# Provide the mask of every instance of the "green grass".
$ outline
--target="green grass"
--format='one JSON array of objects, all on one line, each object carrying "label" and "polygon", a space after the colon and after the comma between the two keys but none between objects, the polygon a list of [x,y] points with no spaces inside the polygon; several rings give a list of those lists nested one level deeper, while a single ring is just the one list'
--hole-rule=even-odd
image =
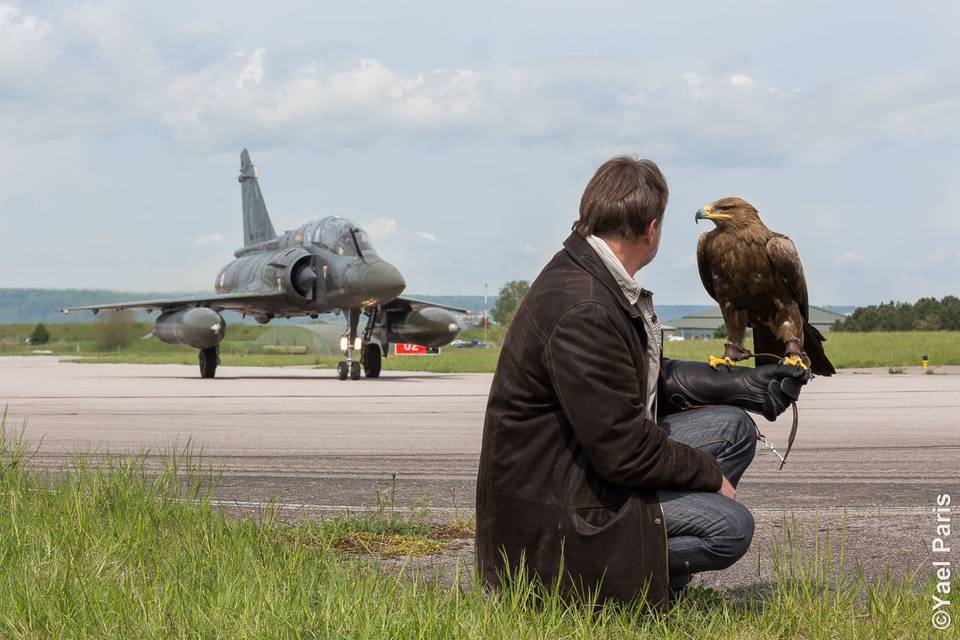
[{"label": "green grass", "polygon": [[[422,371],[444,373],[489,373],[494,371],[500,352],[499,348],[486,349],[466,348],[452,348],[448,347],[441,349],[440,355],[414,356],[399,356],[391,355],[382,361],[384,370],[405,371]],[[340,357],[325,357],[319,364],[324,367],[334,368]]]},{"label": "green grass", "polygon": [[392,528],[407,536],[423,525],[417,518],[388,522],[382,512],[298,525],[280,524],[276,509],[266,509],[257,517],[229,518],[211,503],[216,478],[188,453],[167,457],[160,475],[146,473],[143,456],[95,460],[79,456],[70,470],[44,475],[29,468],[29,448],[0,429],[0,638],[483,638],[645,638],[767,640],[771,638],[937,638],[930,625],[930,584],[901,576],[871,583],[856,574],[837,573],[838,560],[823,544],[811,555],[795,551],[808,545],[790,535],[769,552],[776,567],[771,587],[739,601],[707,589],[694,589],[664,615],[640,607],[594,606],[564,602],[554,590],[516,578],[503,590],[487,594],[471,579],[448,582],[379,560],[377,555],[339,552],[338,535],[348,532],[384,533]]},{"label": "green grass", "polygon": [[[936,331],[925,332],[910,331],[903,332],[841,333],[831,332],[826,334],[825,348],[827,355],[837,368],[919,366],[923,354],[928,354],[931,366],[960,365],[960,332]],[[666,357],[694,360],[706,360],[709,355],[721,356],[723,352],[723,340],[667,342],[664,349]]]},{"label": "green grass", "polygon": [[[893,368],[920,364],[922,355],[928,354],[931,367],[960,364],[960,332],[935,331],[931,332],[828,333],[825,346],[828,356],[837,368],[870,367]],[[97,350],[91,325],[50,324],[51,340],[49,344],[35,347],[15,343],[31,332],[34,325],[0,325],[0,355],[27,355],[35,349],[49,350],[55,354],[79,357],[84,362],[164,364],[197,364],[196,351],[190,347],[166,345],[154,339],[133,341],[128,347],[118,351],[104,352]],[[316,366],[326,369],[335,369],[339,356],[281,354],[252,354],[251,349],[256,339],[267,327],[237,324],[228,329],[228,339],[221,344],[221,363],[230,366]],[[456,349],[447,347],[437,356],[390,356],[383,361],[384,370],[428,371],[442,373],[481,373],[494,371],[501,349]],[[723,340],[693,340],[665,343],[665,355],[671,358],[706,361],[709,355],[722,355]],[[488,332],[487,341],[500,345],[506,334],[503,327],[492,327]],[[481,338],[482,329],[464,330],[464,338]],[[144,335],[149,331],[149,323],[141,323]]]},{"label": "green grass", "polygon": [[[198,362],[197,352],[193,349],[181,350],[177,349],[168,353],[160,352],[143,353],[127,351],[89,354],[76,358],[76,362],[88,364],[114,364],[121,363],[144,364],[180,364],[197,366]],[[262,367],[307,366],[316,365],[324,362],[324,357],[311,355],[281,354],[250,354],[221,351],[220,359],[223,366],[255,366]]]},{"label": "green grass", "polygon": [[[451,373],[481,373],[494,371],[500,349],[456,349],[448,348],[438,355],[422,356],[389,356],[383,360],[383,370],[420,371]],[[337,356],[294,355],[290,354],[246,354],[221,351],[221,364],[225,366],[315,366],[322,369],[335,370],[337,364],[342,358]],[[111,353],[88,354],[77,359],[81,363],[108,364],[117,363],[158,364],[180,364],[197,365],[197,356],[195,350],[177,351],[166,353],[159,352],[141,353],[126,351]]]},{"label": "green grass", "polygon": [[[35,324],[0,324],[0,354],[9,353],[29,353],[34,349],[52,350],[56,353],[88,353],[97,351],[96,345],[98,334],[97,322],[88,323],[44,323],[50,334],[49,343],[35,346],[19,344],[32,333]],[[259,336],[270,328],[266,326],[236,323],[228,326],[228,338],[224,343],[225,348],[241,349],[254,343]],[[138,352],[166,351],[172,349],[178,349],[191,353],[196,351],[189,347],[177,347],[165,344],[155,339],[145,340],[133,339],[127,350]],[[144,336],[152,331],[153,322],[136,322],[135,336]]]}]

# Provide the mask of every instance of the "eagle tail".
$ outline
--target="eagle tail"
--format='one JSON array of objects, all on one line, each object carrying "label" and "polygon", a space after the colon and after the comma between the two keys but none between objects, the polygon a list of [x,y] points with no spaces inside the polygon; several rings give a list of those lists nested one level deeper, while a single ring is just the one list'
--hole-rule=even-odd
[{"label": "eagle tail", "polygon": [[[829,376],[836,372],[825,353],[822,344],[826,339],[817,328],[805,322],[804,331],[804,350],[810,360],[810,371],[816,375]],[[754,363],[758,366],[769,364],[777,364],[781,358],[773,357],[772,354],[785,354],[786,345],[779,341],[771,331],[764,326],[753,326],[754,354],[771,354],[771,355],[756,355]]]},{"label": "eagle tail", "polygon": [[830,376],[837,372],[834,367],[827,357],[822,344],[826,339],[818,329],[807,322],[804,327],[804,349],[811,362],[810,369],[814,374],[824,376]]},{"label": "eagle tail", "polygon": [[758,366],[769,364],[777,364],[781,359],[775,355],[783,354],[785,350],[785,345],[775,337],[773,333],[765,326],[760,326],[757,322],[753,327],[753,340],[755,359],[755,365]]}]

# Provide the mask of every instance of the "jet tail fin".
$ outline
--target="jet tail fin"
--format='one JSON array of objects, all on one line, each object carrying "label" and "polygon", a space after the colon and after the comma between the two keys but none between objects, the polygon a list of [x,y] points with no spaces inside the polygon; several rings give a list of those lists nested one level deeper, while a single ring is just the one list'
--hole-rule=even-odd
[{"label": "jet tail fin", "polygon": [[258,182],[259,173],[252,163],[247,148],[241,152],[241,168],[239,178],[241,184],[243,215],[244,239],[244,247],[275,238],[276,234],[268,213]]}]

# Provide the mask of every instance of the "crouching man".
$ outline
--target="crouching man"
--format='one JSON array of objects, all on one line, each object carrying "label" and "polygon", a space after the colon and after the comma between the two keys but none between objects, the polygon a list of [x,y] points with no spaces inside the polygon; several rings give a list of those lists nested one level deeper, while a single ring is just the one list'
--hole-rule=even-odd
[{"label": "crouching man", "polygon": [[558,577],[566,590],[599,590],[599,598],[633,602],[646,591],[649,603],[666,604],[671,589],[682,588],[696,572],[727,568],[747,552],[755,528],[751,513],[735,499],[735,487],[754,456],[757,434],[755,425],[744,409],[756,410],[772,421],[796,399],[809,374],[797,367],[780,365],[713,370],[705,363],[662,359],[662,334],[651,296],[633,277],[656,256],[669,189],[654,162],[618,156],[602,165],[586,187],[572,234],[536,279],[517,312],[505,340],[492,385],[485,418],[476,503],[478,560],[485,582],[495,587],[507,572],[515,574],[520,567],[551,585]]}]

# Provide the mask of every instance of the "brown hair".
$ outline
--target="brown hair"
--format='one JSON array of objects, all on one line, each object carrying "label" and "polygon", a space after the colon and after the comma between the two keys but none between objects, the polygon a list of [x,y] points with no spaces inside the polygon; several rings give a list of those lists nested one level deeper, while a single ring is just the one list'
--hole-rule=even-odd
[{"label": "brown hair", "polygon": [[652,220],[662,221],[668,197],[668,189],[665,179],[654,161],[643,159],[639,160],[626,156],[616,156],[600,166],[588,184],[582,196],[580,207],[580,217],[571,228],[583,237],[591,235],[609,235],[634,239],[642,236]]}]

